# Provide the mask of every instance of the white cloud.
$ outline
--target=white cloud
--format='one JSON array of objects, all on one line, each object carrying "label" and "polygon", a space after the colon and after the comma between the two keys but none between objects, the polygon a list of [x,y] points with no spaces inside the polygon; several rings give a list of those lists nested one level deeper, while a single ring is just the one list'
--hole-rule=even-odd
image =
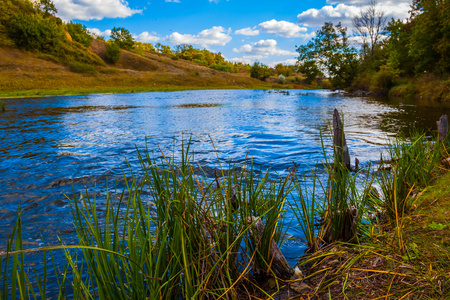
[{"label": "white cloud", "polygon": [[265,57],[262,55],[252,55],[248,56],[244,56],[240,58],[232,58],[227,61],[234,62],[241,62],[245,64],[252,64],[256,61],[263,59]]},{"label": "white cloud", "polygon": [[261,40],[251,45],[250,44],[246,44],[240,47],[239,49],[235,48],[233,50],[234,52],[252,55],[268,56],[269,55],[296,55],[296,52],[293,52],[286,50],[279,49],[277,46],[277,41],[272,39],[268,39],[266,40]]},{"label": "white cloud", "polygon": [[209,46],[216,45],[224,46],[232,39],[230,35],[231,29],[227,30],[221,26],[215,26],[210,29],[206,29],[202,31],[197,35],[185,34],[181,34],[177,32],[172,33],[170,36],[166,37],[166,41],[167,41],[176,45],[185,44],[199,45],[205,48]]},{"label": "white cloud", "polygon": [[295,65],[298,61],[298,59],[286,59],[288,60],[280,61],[275,61],[268,64],[268,66],[273,67],[274,67],[278,64],[280,63],[284,65]]},{"label": "white cloud", "polygon": [[108,39],[111,34],[111,30],[107,29],[109,30],[101,31],[100,29],[94,28],[87,28],[88,31],[92,34],[96,36],[102,36]]},{"label": "white cloud", "polygon": [[165,2],[174,3],[181,3],[181,1],[179,0],[165,0]]},{"label": "white cloud", "polygon": [[252,28],[248,27],[246,28],[245,28],[238,30],[235,31],[235,34],[237,34],[249,36],[254,36],[259,35],[259,30],[255,29],[250,29]]},{"label": "white cloud", "polygon": [[[329,4],[333,5],[338,4],[344,4],[361,7],[362,6],[366,6],[369,2],[369,0],[361,1],[363,0],[327,0],[326,3]],[[411,0],[377,0],[378,5],[389,6],[401,4],[406,4],[410,5],[411,4]]]},{"label": "white cloud", "polygon": [[106,18],[123,18],[131,16],[134,14],[143,12],[141,10],[131,9],[126,1],[122,0],[54,0],[54,5],[58,8],[58,12],[57,16],[64,20],[70,20],[74,19],[85,20],[85,21],[94,19],[99,20]]},{"label": "white cloud", "polygon": [[274,19],[259,24],[259,27],[262,31],[280,36],[289,38],[294,37],[298,37],[300,36],[300,32],[307,32],[307,28],[301,27],[293,23],[292,23],[285,21],[278,21]]},{"label": "white cloud", "polygon": [[[361,10],[366,10],[367,8],[368,1],[352,0],[328,0],[327,3],[332,4],[338,4],[335,6],[329,5],[325,6],[320,9],[309,9],[297,15],[298,23],[309,27],[322,26],[326,22],[331,22],[334,24],[341,22],[343,26],[350,27],[352,26],[352,18],[360,14]],[[401,0],[386,0],[382,1],[379,1],[377,9],[384,11],[388,21],[392,18],[397,19],[406,19],[409,15],[410,5],[409,1]]]},{"label": "white cloud", "polygon": [[138,35],[133,35],[133,37],[136,41],[141,42],[148,43],[152,43],[156,42],[160,40],[160,37],[156,36],[155,33],[150,33],[146,31],[145,31]]},{"label": "white cloud", "polygon": [[360,12],[360,9],[354,6],[350,6],[343,4],[339,4],[335,7],[331,6],[325,6],[320,9],[309,9],[303,12],[297,16],[298,20],[298,23],[311,27],[318,26],[322,26],[326,22],[330,22],[337,23],[340,21],[345,26],[351,25],[352,19],[355,16]]}]

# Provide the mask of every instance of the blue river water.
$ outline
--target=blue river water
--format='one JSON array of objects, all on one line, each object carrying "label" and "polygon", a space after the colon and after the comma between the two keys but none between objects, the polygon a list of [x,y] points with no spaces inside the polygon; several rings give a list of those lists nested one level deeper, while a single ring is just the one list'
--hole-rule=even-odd
[{"label": "blue river water", "polygon": [[[0,114],[0,251],[5,248],[7,235],[12,231],[19,207],[22,211],[24,239],[30,247],[42,245],[43,240],[48,244],[58,244],[58,236],[67,244],[76,243],[69,202],[65,195],[86,190],[105,194],[106,180],[121,177],[127,161],[133,166],[139,166],[135,148],[144,149],[145,145],[158,156],[160,152],[169,153],[184,139],[191,139],[196,161],[203,166],[215,167],[218,159],[227,162],[242,163],[247,153],[257,165],[270,166],[272,171],[282,175],[287,173],[287,168],[295,163],[305,170],[323,159],[320,134],[327,136],[334,107],[343,115],[346,134],[351,156],[358,158],[362,167],[378,161],[389,137],[401,131],[406,132],[412,128],[433,129],[441,114],[450,112],[447,108],[434,108],[396,101],[351,97],[339,92],[294,90],[287,92],[251,90],[207,90],[158,93],[118,94],[12,99],[6,99],[6,112]],[[304,247],[300,231],[293,222],[288,232],[292,239],[283,246],[283,251],[292,263],[301,255]]]}]

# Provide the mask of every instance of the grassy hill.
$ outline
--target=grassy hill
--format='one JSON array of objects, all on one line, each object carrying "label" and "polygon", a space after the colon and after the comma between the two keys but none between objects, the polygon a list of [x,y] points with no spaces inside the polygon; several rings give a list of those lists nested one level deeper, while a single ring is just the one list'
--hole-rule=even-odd
[{"label": "grassy hill", "polygon": [[[78,23],[80,32],[70,31],[74,24],[64,23],[45,8],[41,2],[32,2],[28,0],[0,0],[0,7],[0,77],[0,97],[6,97],[115,92],[165,91],[187,89],[248,88],[267,88],[278,87],[275,77],[265,82],[251,78],[249,73],[231,73],[219,71],[197,63],[155,51],[146,51],[137,48],[131,51],[121,50],[120,59],[112,64],[107,54],[107,43],[100,39],[93,39]],[[290,86],[279,85],[284,89]],[[207,52],[211,56],[216,54]],[[79,39],[84,35],[84,40]]]},{"label": "grassy hill", "polygon": [[[163,54],[151,52],[145,52],[141,55],[123,50],[119,62],[114,65],[105,64],[101,65],[73,64],[67,65],[50,60],[40,53],[35,53],[11,47],[0,47],[0,96],[5,97],[45,95],[78,94],[88,93],[162,91],[189,89],[244,88],[272,88],[273,84],[254,79],[247,74],[232,74],[211,69],[191,62],[180,60],[174,60]],[[94,40],[88,51],[100,57],[104,57],[106,42],[99,40]]]}]

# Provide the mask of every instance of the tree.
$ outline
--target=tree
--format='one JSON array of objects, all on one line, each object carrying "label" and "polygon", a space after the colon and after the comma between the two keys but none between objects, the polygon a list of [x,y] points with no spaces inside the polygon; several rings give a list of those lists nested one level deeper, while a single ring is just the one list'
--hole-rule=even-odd
[{"label": "tree", "polygon": [[261,63],[257,62],[255,62],[250,71],[250,74],[252,78],[254,78],[259,79],[263,81],[270,76],[270,72],[268,67],[265,65]]},{"label": "tree", "polygon": [[411,14],[413,24],[410,42],[410,54],[415,62],[416,73],[421,73],[427,71],[446,73],[450,72],[450,1],[438,0],[414,0],[413,5],[412,16]]},{"label": "tree", "polygon": [[89,47],[92,42],[93,38],[89,33],[87,29],[84,25],[77,23],[70,22],[66,24],[67,28],[68,31],[73,40],[80,43],[86,47]]},{"label": "tree", "polygon": [[323,74],[313,59],[308,61],[306,61],[299,63],[298,69],[298,73],[299,72],[305,75],[306,77],[304,80],[306,84],[310,84],[315,80],[317,76],[322,76]]},{"label": "tree", "polygon": [[134,46],[134,41],[129,31],[126,29],[122,27],[118,27],[118,28],[114,27],[112,30],[111,35],[111,40],[115,43],[122,49],[128,50],[132,50]]},{"label": "tree", "polygon": [[415,65],[414,61],[410,55],[410,42],[412,26],[412,22],[407,22],[405,23],[399,20],[392,20],[387,27],[387,30],[389,34],[389,38],[385,46],[386,51],[388,54],[388,56],[386,64],[393,73],[399,75],[414,75]]},{"label": "tree", "polygon": [[46,17],[48,17],[50,15],[54,15],[58,12],[52,0],[40,0],[35,3],[36,7],[37,10],[41,11],[44,15]]},{"label": "tree", "polygon": [[375,47],[382,41],[384,36],[386,33],[387,18],[385,16],[385,12],[377,8],[377,0],[369,0],[369,5],[366,11],[361,10],[359,16],[354,17],[352,21],[356,31],[359,37],[361,37],[362,41],[363,56],[365,57],[369,56],[370,58],[374,55]]},{"label": "tree", "polygon": [[331,82],[334,87],[338,88],[350,86],[358,70],[358,64],[357,53],[355,49],[349,45],[347,34],[347,28],[341,26],[341,23],[335,26],[330,22],[326,22],[322,28],[317,31],[315,38],[306,45],[302,45],[295,50],[300,53],[298,59],[300,65],[305,62],[314,61],[319,70],[331,77]]},{"label": "tree", "polygon": [[114,64],[120,60],[121,53],[121,49],[120,48],[116,42],[108,42],[106,45],[106,61]]},{"label": "tree", "polygon": [[277,75],[283,75],[287,77],[289,77],[291,73],[292,70],[288,67],[282,64],[282,63],[278,63],[280,64],[275,65],[275,71]]},{"label": "tree", "polygon": [[60,26],[56,22],[55,18],[46,18],[39,14],[23,14],[19,13],[12,17],[8,26],[8,35],[15,43],[18,48],[20,48],[32,51],[53,52],[58,48],[58,43],[63,40],[64,32]]}]

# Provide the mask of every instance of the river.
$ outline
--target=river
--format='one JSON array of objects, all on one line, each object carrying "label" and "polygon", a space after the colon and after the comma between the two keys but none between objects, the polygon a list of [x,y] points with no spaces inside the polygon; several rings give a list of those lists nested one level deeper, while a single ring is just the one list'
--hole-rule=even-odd
[{"label": "river", "polygon": [[[251,90],[209,90],[157,93],[117,94],[11,99],[6,99],[6,111],[0,115],[0,250],[4,250],[7,237],[13,227],[19,208],[22,210],[24,238],[29,247],[45,244],[58,244],[58,235],[67,244],[76,243],[69,202],[65,195],[86,190],[97,193],[100,197],[105,193],[107,179],[111,182],[120,177],[128,159],[132,167],[139,166],[135,148],[145,149],[145,141],[155,156],[160,156],[160,150],[170,155],[174,147],[178,149],[183,139],[190,139],[195,153],[195,160],[203,166],[212,167],[217,166],[217,160],[241,164],[248,153],[256,165],[269,166],[274,173],[287,174],[287,168],[295,163],[305,170],[323,159],[320,134],[328,135],[333,109],[337,108],[344,117],[345,129],[351,156],[358,158],[362,167],[375,163],[385,149],[386,139],[400,131],[407,132],[412,128],[433,129],[441,114],[450,113],[449,109],[420,106],[402,101],[392,101],[348,96],[340,92],[295,90],[286,92]],[[292,264],[304,248],[300,231],[293,222],[288,232],[292,239],[282,247]],[[331,149],[326,139],[327,151]],[[212,139],[217,150],[212,145]]]}]

